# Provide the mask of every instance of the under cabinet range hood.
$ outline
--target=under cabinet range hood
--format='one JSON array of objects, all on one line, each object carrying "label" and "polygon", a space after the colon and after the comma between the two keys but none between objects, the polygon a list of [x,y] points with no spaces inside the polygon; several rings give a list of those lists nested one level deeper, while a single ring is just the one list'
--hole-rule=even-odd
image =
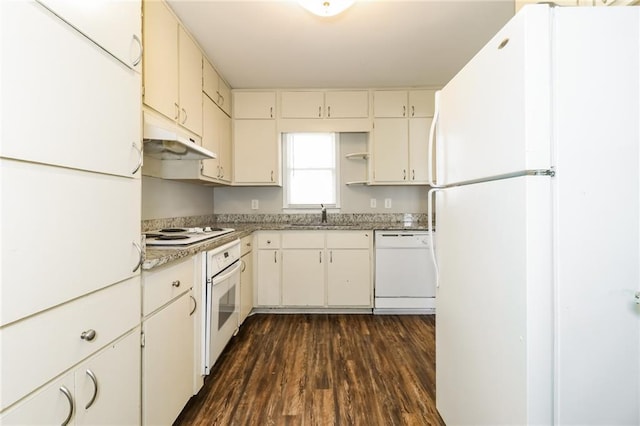
[{"label": "under cabinet range hood", "polygon": [[192,160],[215,159],[217,155],[197,144],[194,139],[189,138],[186,134],[182,133],[178,126],[156,117],[145,112],[144,117],[143,142],[144,142],[144,155],[163,160]]}]

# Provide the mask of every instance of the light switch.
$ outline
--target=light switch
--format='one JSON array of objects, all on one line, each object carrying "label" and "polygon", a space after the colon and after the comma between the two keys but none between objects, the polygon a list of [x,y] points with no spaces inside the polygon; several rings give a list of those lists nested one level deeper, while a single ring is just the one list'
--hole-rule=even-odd
[{"label": "light switch", "polygon": [[260,209],[259,208],[259,201],[257,199],[253,199],[252,201],[251,199],[251,209],[254,210]]},{"label": "light switch", "polygon": [[377,202],[378,201],[374,198],[371,198],[370,201],[370,208],[376,208]]},{"label": "light switch", "polygon": [[384,202],[384,206],[386,209],[390,209],[392,206],[392,199],[390,198],[386,198]]}]

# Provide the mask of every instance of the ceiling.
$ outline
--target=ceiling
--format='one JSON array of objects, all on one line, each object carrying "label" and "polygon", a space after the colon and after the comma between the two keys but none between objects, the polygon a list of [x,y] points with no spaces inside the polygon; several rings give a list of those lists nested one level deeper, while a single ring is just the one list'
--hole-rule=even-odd
[{"label": "ceiling", "polygon": [[361,0],[341,15],[322,19],[307,12],[294,0],[270,1],[168,0],[169,4],[197,41],[222,76],[234,88],[370,88],[428,86],[442,87],[514,14],[514,0],[424,0],[420,1],[382,0]]}]

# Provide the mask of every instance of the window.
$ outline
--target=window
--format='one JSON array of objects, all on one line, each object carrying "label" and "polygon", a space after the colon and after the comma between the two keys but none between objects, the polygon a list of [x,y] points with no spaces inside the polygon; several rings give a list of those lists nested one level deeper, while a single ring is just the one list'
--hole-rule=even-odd
[{"label": "window", "polygon": [[339,181],[337,163],[337,141],[338,137],[336,133],[284,133],[283,138],[284,144],[284,208],[318,208],[320,204],[330,207],[339,207]]}]

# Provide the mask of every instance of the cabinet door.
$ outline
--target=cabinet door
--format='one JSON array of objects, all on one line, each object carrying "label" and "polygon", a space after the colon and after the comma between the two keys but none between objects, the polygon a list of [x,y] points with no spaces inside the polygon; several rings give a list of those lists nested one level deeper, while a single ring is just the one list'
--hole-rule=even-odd
[{"label": "cabinet door", "polygon": [[224,112],[229,116],[231,115],[231,101],[232,103],[231,89],[227,83],[219,76],[218,81],[218,85],[219,99],[217,103]]},{"label": "cabinet door", "polygon": [[4,426],[45,425],[62,424],[65,419],[69,416],[71,408],[70,401],[60,389],[64,387],[69,393],[73,401],[74,381],[73,373],[69,373],[38,391],[17,405],[0,416],[0,423]]},{"label": "cabinet door", "polygon": [[435,108],[435,90],[415,90],[409,92],[409,117],[433,117]]},{"label": "cabinet door", "polygon": [[324,280],[325,276],[324,271],[326,259],[324,259],[325,254],[323,249],[294,249],[292,250],[282,250],[282,304],[285,306],[324,306],[325,302]]},{"label": "cabinet door", "polygon": [[144,103],[166,116],[174,120],[179,119],[178,52],[178,23],[166,4],[161,1],[144,1],[143,20],[144,52],[143,58],[144,76]]},{"label": "cabinet door", "polygon": [[233,162],[234,184],[256,184],[279,185],[279,169],[280,159],[275,120],[233,120]]},{"label": "cabinet door", "polygon": [[218,128],[217,113],[218,108],[212,100],[206,95],[202,95],[203,101],[203,123],[202,146],[217,154],[217,158],[214,159],[202,160],[202,175],[216,179],[220,176],[220,132]]},{"label": "cabinet door", "polygon": [[412,183],[428,183],[428,142],[429,134],[432,118],[414,118],[409,120],[409,166],[410,174],[409,178]]},{"label": "cabinet door", "polygon": [[142,417],[144,425],[165,425],[172,424],[192,395],[193,385],[193,379],[194,345],[193,320],[189,315],[192,308],[191,299],[188,292],[175,301],[143,322],[144,340],[142,367],[142,398],[143,402]]},{"label": "cabinet door", "polygon": [[408,127],[406,119],[379,119],[375,120],[373,132],[373,175],[374,182],[407,182],[409,177],[408,162]]},{"label": "cabinet door", "polygon": [[2,142],[0,146],[0,155],[4,157],[131,177],[141,159],[140,75],[112,57],[37,3],[10,1],[2,2],[0,14],[2,37],[6,42],[2,44],[2,95],[0,99],[2,115]]},{"label": "cabinet door", "polygon": [[257,302],[258,306],[279,306],[281,302],[280,280],[281,276],[280,269],[280,250],[258,250],[257,263]]},{"label": "cabinet door", "polygon": [[76,425],[140,425],[140,331],[139,327],[124,338],[109,346],[99,354],[83,364],[75,372]]},{"label": "cabinet door", "polygon": [[326,92],[325,96],[326,118],[369,118],[369,95],[368,91],[360,90],[362,91],[330,91]]},{"label": "cabinet door", "polygon": [[375,91],[373,95],[374,97],[374,117],[381,118],[394,118],[407,117],[408,115],[407,100],[407,91],[384,91]]},{"label": "cabinet door", "polygon": [[371,306],[371,288],[372,290],[370,255],[370,251],[362,249],[329,249],[329,260],[327,278],[328,285],[327,290],[328,306]]},{"label": "cabinet door", "polygon": [[141,37],[141,5],[139,0],[123,1],[98,1],[54,0],[37,0],[42,4],[113,55],[125,64],[131,68],[140,69],[142,52]]},{"label": "cabinet door", "polygon": [[276,110],[275,106],[276,96],[275,92],[233,92],[233,113],[232,117],[235,119],[274,119],[276,114]]},{"label": "cabinet door", "polygon": [[229,183],[232,179],[232,170],[233,172],[231,153],[231,118],[221,109],[217,107],[215,113],[216,121],[216,125],[218,129],[219,147],[218,156],[218,160],[220,167],[220,173],[219,180]]},{"label": "cabinet door", "polygon": [[202,55],[197,45],[190,37],[182,27],[179,27],[179,99],[180,108],[179,119],[180,124],[200,136],[202,135]]},{"label": "cabinet door", "polygon": [[242,256],[241,260],[242,264],[240,279],[240,316],[239,321],[241,324],[251,311],[253,307],[253,252],[248,252]]},{"label": "cabinet door", "polygon": [[202,91],[212,100],[216,103],[218,103],[219,92],[218,87],[218,81],[219,77],[216,71],[209,61],[203,58],[203,80]]},{"label": "cabinet door", "polygon": [[320,91],[293,91],[291,92],[281,92],[281,118],[322,118],[324,115],[324,92]]}]

